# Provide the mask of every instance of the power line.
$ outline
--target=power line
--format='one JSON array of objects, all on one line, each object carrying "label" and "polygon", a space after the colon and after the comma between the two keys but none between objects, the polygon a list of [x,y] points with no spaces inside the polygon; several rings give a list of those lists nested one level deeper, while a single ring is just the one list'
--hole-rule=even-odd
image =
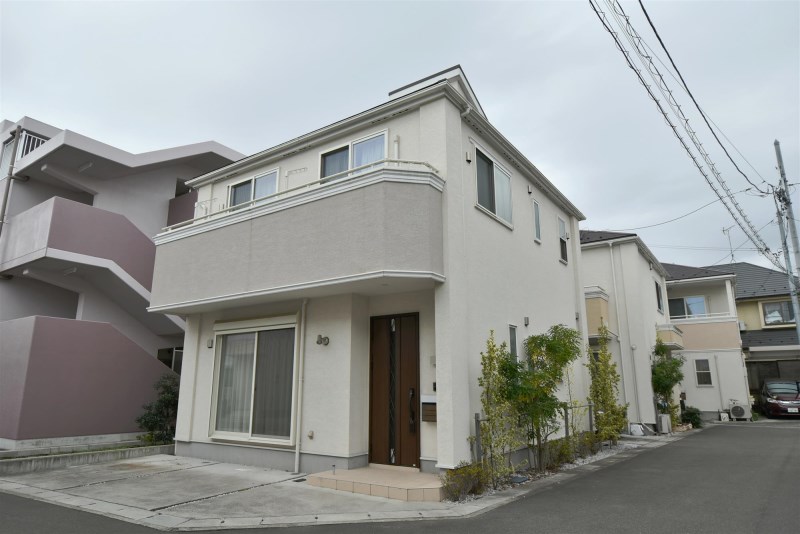
[{"label": "power line", "polygon": [[[722,200],[722,198],[718,198],[714,200],[703,205],[698,208],[678,217],[659,223],[639,227],[615,230],[607,230],[605,231],[618,232],[622,232],[631,231],[650,228],[666,224],[682,219],[699,211],[713,204]],[[751,190],[748,188],[743,190],[733,193],[733,195],[739,194]]]},{"label": "power line", "polygon": [[[661,248],[681,250],[693,250],[710,251],[714,251],[731,250],[727,247],[696,246],[672,245],[657,245],[647,244],[648,248]],[[737,250],[741,250],[758,252],[758,249],[752,247],[746,248],[739,247]]]},{"label": "power line", "polygon": [[[708,120],[720,134],[733,148],[736,152],[747,164],[757,176],[761,179],[762,183],[767,183],[756,167],[752,164],[731,139],[727,136],[722,128],[703,110],[701,111]],[[646,41],[642,38],[642,43],[649,51],[654,58],[663,66],[670,77],[681,85],[680,80],[673,74],[671,70]],[[680,87],[686,92],[687,92],[686,88]]]},{"label": "power line", "polygon": [[739,167],[720,140],[703,111],[700,107],[688,86],[685,80],[660,36],[651,19],[642,1],[643,0],[639,0],[639,4],[646,18],[658,41],[668,58],[673,68],[679,77],[683,87],[691,99],[709,129],[717,142],[736,169],[745,179],[750,185],[763,194],[767,194],[767,192],[763,191],[754,183],[750,179]]},{"label": "power line", "polygon": [[[716,265],[734,254],[732,253],[741,249],[744,245],[748,243],[749,239],[743,242],[729,253],[719,260],[709,265],[711,266]],[[759,231],[760,231],[767,227],[767,226],[776,222],[774,218],[760,228],[759,227]]]},{"label": "power line", "polygon": [[[642,84],[690,158],[713,191],[720,199],[733,219],[764,256],[780,269],[784,269],[771,254],[769,249],[735,199],[702,145],[697,138],[695,132],[689,127],[688,122],[672,93],[649,55],[643,52],[637,43],[642,43],[641,38],[632,26],[629,19],[616,0],[606,0],[619,27],[623,29],[626,38],[633,47],[641,62],[648,65],[648,73],[653,80],[694,145],[711,169],[717,181],[725,191],[726,195],[722,194],[713,183],[703,167],[678,131],[661,102],[655,95],[651,87],[644,79],[641,70],[634,65],[629,53],[622,44],[617,33],[612,28],[605,14],[595,4],[596,0],[588,0],[591,6],[603,26],[612,37],[617,47],[623,55],[628,65]],[[733,207],[724,200],[724,196],[728,197]],[[624,17],[625,22],[620,21],[620,17]],[[742,221],[736,212],[741,215]]]}]

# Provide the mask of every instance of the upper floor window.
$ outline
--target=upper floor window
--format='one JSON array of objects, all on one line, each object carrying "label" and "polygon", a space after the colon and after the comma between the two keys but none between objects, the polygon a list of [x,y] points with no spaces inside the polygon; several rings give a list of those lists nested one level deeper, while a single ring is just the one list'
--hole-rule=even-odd
[{"label": "upper floor window", "polygon": [[662,295],[661,286],[658,281],[655,281],[655,287],[657,304],[657,308],[659,312],[663,312],[663,299]]},{"label": "upper floor window", "polygon": [[345,146],[334,149],[321,155],[321,178],[343,173],[350,169],[364,166],[385,159],[386,149],[386,131],[356,140]]},{"label": "upper floor window", "polygon": [[265,197],[277,193],[277,188],[278,170],[276,169],[247,180],[235,184],[230,187],[229,205],[232,207]]},{"label": "upper floor window", "polygon": [[541,241],[541,235],[540,212],[540,206],[537,200],[533,201],[534,220],[535,240],[537,241]]},{"label": "upper floor window", "polygon": [[509,350],[510,354],[514,359],[518,359],[517,342],[516,336],[517,327],[514,325],[509,325]]},{"label": "upper floor window", "polygon": [[508,223],[512,223],[511,194],[511,176],[491,159],[480,151],[476,149],[478,204],[490,212]]},{"label": "upper floor window", "polygon": [[770,302],[766,302],[762,303],[763,318],[765,326],[776,326],[792,324],[795,322],[794,313],[791,302],[787,300],[788,301]]},{"label": "upper floor window", "polygon": [[705,297],[701,296],[689,296],[691,297],[672,298],[668,300],[670,317],[678,319],[692,317],[705,316],[707,312]]},{"label": "upper floor window", "polygon": [[567,240],[569,239],[569,235],[567,229],[567,225],[565,221],[559,217],[558,220],[559,240],[560,246],[560,260],[566,263],[568,260],[568,253]]}]

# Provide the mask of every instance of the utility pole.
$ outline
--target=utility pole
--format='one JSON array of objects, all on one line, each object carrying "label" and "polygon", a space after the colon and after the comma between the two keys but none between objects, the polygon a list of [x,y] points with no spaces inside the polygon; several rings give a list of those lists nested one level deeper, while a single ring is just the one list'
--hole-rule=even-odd
[{"label": "utility pole", "polygon": [[[784,168],[779,140],[775,140],[774,144],[778,165],[778,169],[781,177],[780,188],[783,192],[781,200],[787,214],[789,231],[794,257],[794,263],[796,268],[800,268],[800,244],[798,241],[798,237],[796,224],[796,220],[794,216],[792,204],[790,197],[788,185]],[[794,272],[790,270],[790,274],[794,275]]]},{"label": "utility pole", "polygon": [[775,192],[775,198],[782,245],[784,253],[789,280],[789,285],[797,335],[800,342],[800,308],[795,281],[795,275],[789,255],[781,208],[785,209],[788,219],[788,223],[796,265],[800,262],[800,247],[798,240],[795,220],[782,158],[779,141],[775,140],[774,145],[781,179],[780,186]]},{"label": "utility pole", "polygon": [[730,263],[735,263],[734,249],[733,249],[731,240],[730,235],[730,230],[734,227],[732,226],[726,228],[724,227],[723,226],[722,231],[728,238],[729,242],[729,246],[731,253],[730,252],[731,259]]}]

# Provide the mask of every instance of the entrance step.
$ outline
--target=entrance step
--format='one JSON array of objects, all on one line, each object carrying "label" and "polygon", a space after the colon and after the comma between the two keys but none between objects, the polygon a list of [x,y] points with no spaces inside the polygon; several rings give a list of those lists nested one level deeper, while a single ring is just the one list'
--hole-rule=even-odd
[{"label": "entrance step", "polygon": [[443,499],[442,486],[438,476],[428,473],[422,473],[417,468],[399,467],[371,464],[367,467],[348,470],[325,471],[307,476],[307,483],[313,486],[404,501],[421,501],[438,502]]}]

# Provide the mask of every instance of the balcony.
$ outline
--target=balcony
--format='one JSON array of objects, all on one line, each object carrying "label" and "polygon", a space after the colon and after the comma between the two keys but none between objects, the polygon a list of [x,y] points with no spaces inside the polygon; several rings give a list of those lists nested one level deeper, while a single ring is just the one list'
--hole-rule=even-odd
[{"label": "balcony", "polygon": [[671,350],[681,350],[685,348],[684,346],[683,331],[673,324],[663,324],[656,327],[657,334],[663,343]]},{"label": "balcony", "polygon": [[445,182],[427,164],[384,160],[367,168],[349,170],[344,176],[334,176],[214,213],[168,228],[156,237],[156,261],[151,311],[182,314],[226,307],[235,301],[237,306],[280,300],[352,292],[375,294],[426,289],[443,280],[443,230],[442,193]]}]

